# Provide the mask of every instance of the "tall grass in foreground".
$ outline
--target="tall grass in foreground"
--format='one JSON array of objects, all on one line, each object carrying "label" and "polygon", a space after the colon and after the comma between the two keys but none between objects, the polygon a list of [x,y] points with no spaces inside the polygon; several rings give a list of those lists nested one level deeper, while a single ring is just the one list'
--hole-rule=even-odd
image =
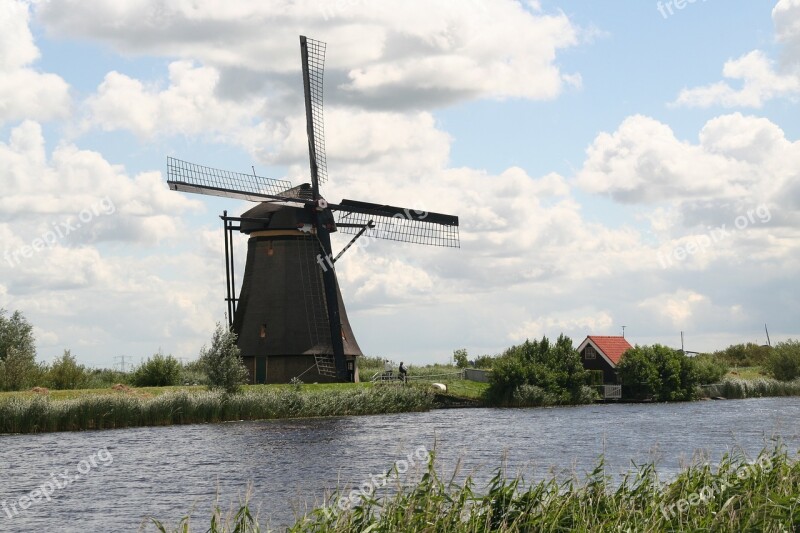
[{"label": "tall grass in foreground", "polygon": [[768,397],[800,396],[800,380],[787,382],[766,378],[748,380],[738,379],[726,379],[721,382],[699,388],[699,396],[709,398],[722,397],[728,399],[738,399]]},{"label": "tall grass in foreground", "polygon": [[[748,463],[743,456],[725,456],[717,468],[699,464],[689,467],[667,484],[659,483],[654,464],[646,464],[614,484],[605,473],[602,462],[583,482],[551,479],[528,485],[519,477],[506,478],[500,469],[483,491],[478,491],[469,477],[463,484],[442,478],[431,463],[419,482],[411,486],[401,487],[392,495],[366,497],[347,510],[341,510],[334,505],[318,508],[289,528],[292,533],[315,532],[447,532],[466,533],[550,531],[612,532],[624,531],[647,532],[674,531],[757,531],[772,532],[795,531],[800,521],[800,462],[781,448],[763,452],[755,463]],[[217,509],[208,532],[261,531],[258,522],[245,506],[225,521]],[[190,532],[189,519],[185,518],[175,531]],[[153,520],[163,533],[170,530]]]},{"label": "tall grass in foreground", "polygon": [[27,433],[199,423],[304,417],[333,416],[423,411],[432,408],[433,396],[430,392],[414,387],[374,387],[342,390],[307,391],[287,388],[253,391],[231,395],[220,392],[180,392],[167,393],[151,398],[128,395],[92,395],[69,400],[53,401],[46,397],[12,398],[0,403],[0,433]]}]

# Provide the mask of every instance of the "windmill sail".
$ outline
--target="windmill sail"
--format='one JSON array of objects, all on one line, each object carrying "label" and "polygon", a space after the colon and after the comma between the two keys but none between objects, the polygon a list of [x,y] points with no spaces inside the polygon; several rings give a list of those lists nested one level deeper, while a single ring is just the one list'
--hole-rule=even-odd
[{"label": "windmill sail", "polygon": [[330,206],[335,212],[339,231],[350,234],[357,234],[361,228],[373,220],[374,226],[365,234],[375,238],[433,246],[460,248],[458,216],[436,213],[344,199],[340,204]]},{"label": "windmill sail", "polygon": [[217,169],[203,166],[168,157],[167,163],[168,169],[168,184],[172,190],[233,198],[259,202],[274,199],[292,199],[292,184],[287,181],[261,177],[254,174],[247,174]]},{"label": "windmill sail", "polygon": [[310,159],[312,184],[315,194],[318,195],[318,185],[327,182],[327,168],[324,135],[323,106],[323,87],[324,67],[326,43],[300,36],[301,56],[303,64],[303,75]]}]

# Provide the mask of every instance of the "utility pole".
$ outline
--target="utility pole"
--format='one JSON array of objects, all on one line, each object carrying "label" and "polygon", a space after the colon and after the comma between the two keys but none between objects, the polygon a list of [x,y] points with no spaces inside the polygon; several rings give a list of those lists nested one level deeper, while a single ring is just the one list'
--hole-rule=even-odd
[{"label": "utility pole", "polygon": [[121,356],[117,356],[113,359],[120,361],[114,365],[120,368],[121,372],[125,373],[126,371],[126,357],[128,356],[122,355]]}]

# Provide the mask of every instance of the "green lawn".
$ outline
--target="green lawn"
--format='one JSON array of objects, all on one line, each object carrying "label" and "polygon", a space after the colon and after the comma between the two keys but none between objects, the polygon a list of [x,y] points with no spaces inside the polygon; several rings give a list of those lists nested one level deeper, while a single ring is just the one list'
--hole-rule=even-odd
[{"label": "green lawn", "polygon": [[725,376],[725,378],[732,378],[748,380],[759,379],[767,377],[763,368],[759,366],[753,366],[751,367],[731,367],[729,371]]},{"label": "green lawn", "polygon": [[[202,392],[207,390],[206,386],[197,385],[193,386],[139,387],[125,387],[120,390],[111,388],[68,390],[50,390],[46,395],[53,400],[65,400],[97,395],[132,395],[146,397],[154,397],[170,392],[184,391],[193,392]],[[414,385],[424,387],[427,383],[438,382],[447,385],[448,389],[447,395],[457,398],[480,399],[489,384],[457,379],[448,379],[440,380],[433,377],[429,382],[427,379],[413,380]],[[359,383],[342,383],[302,384],[302,390],[309,391],[342,390],[373,387],[373,383],[368,382]],[[18,391],[16,392],[0,392],[0,402],[13,398],[30,398],[44,394],[31,391]],[[275,384],[271,385],[246,385],[242,388],[246,391],[260,391],[277,390],[295,387],[290,384]]]},{"label": "green lawn", "polygon": [[483,394],[488,388],[489,384],[466,380],[451,380],[441,382],[446,385],[448,388],[447,394],[454,397],[478,400],[482,399]]},{"label": "green lawn", "polygon": [[[199,385],[189,386],[143,387],[127,387],[121,390],[116,390],[110,387],[99,389],[57,390],[49,390],[47,396],[53,400],[65,400],[78,398],[86,396],[114,394],[123,395],[138,395],[146,397],[153,397],[169,392],[185,391],[192,392],[202,392],[207,390],[207,386]],[[303,384],[302,388],[309,391],[328,390],[340,390],[363,387],[371,387],[372,383],[332,383],[330,384]],[[22,398],[29,398],[44,394],[31,391],[18,391],[14,392],[0,392],[0,402],[13,397]],[[278,384],[276,385],[246,385],[242,388],[246,391],[270,390],[295,387],[289,384]]]}]

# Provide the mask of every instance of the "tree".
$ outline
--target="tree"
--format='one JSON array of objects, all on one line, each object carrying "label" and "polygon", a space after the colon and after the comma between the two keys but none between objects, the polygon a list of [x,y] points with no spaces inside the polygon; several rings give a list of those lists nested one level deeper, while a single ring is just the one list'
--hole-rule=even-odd
[{"label": "tree", "polygon": [[138,367],[133,373],[133,384],[140,387],[151,387],[172,386],[180,384],[181,371],[182,371],[181,363],[171,355],[165,355],[159,352]]},{"label": "tree", "polygon": [[495,358],[494,356],[486,355],[482,355],[475,358],[475,360],[471,363],[475,368],[482,369],[491,369],[494,362]]},{"label": "tree", "polygon": [[227,392],[234,393],[241,389],[241,385],[247,381],[249,373],[241,357],[239,348],[236,344],[236,334],[228,328],[224,328],[221,324],[217,323],[210,348],[203,347],[200,354],[200,361],[209,381],[209,387],[213,389],[223,389]]},{"label": "tree", "polygon": [[784,342],[778,343],[772,351],[767,360],[765,365],[767,372],[776,379],[783,381],[791,381],[800,378],[800,341],[790,339]]},{"label": "tree", "polygon": [[714,352],[713,356],[718,359],[723,361],[729,365],[736,366],[760,366],[765,364],[772,350],[769,346],[763,346],[752,343],[732,345],[722,350]]},{"label": "tree", "polygon": [[489,388],[487,392],[488,399],[495,405],[534,405],[586,403],[592,400],[594,396],[587,388],[588,373],[583,367],[578,353],[569,337],[560,335],[556,342],[552,344],[545,336],[539,341],[527,341],[521,345],[511,347],[493,362]]},{"label": "tree", "polygon": [[725,376],[729,370],[728,366],[724,361],[717,358],[711,354],[699,354],[691,359],[697,372],[698,382],[703,385],[719,382]]},{"label": "tree", "polygon": [[48,386],[54,389],[77,389],[84,388],[89,380],[89,374],[87,370],[83,365],[79,365],[70,350],[65,350],[60,358],[57,358],[51,365],[47,373],[47,380]]},{"label": "tree", "polygon": [[617,368],[626,395],[635,398],[652,398],[657,401],[687,401],[695,398],[699,374],[692,360],[680,352],[665,346],[656,344],[651,346],[638,346],[626,352]]},{"label": "tree", "polygon": [[459,349],[453,351],[453,356],[455,363],[458,368],[467,368],[469,364],[468,359],[468,354],[466,349]]},{"label": "tree", "polygon": [[33,327],[25,318],[20,311],[15,311],[10,317],[6,318],[6,309],[0,309],[0,388],[4,390],[19,390],[31,387],[41,378],[42,368],[36,362],[35,340],[33,334]]},{"label": "tree", "polygon": [[5,360],[8,355],[9,351],[12,347],[22,352],[35,354],[35,340],[33,334],[33,327],[20,311],[15,311],[10,317],[6,318],[5,316],[7,312],[5,309],[0,309],[0,360]]},{"label": "tree", "polygon": [[42,379],[43,369],[35,362],[35,354],[26,352],[15,347],[10,347],[7,353],[5,360],[0,361],[0,389],[4,390],[13,391],[27,389],[37,384]]}]

